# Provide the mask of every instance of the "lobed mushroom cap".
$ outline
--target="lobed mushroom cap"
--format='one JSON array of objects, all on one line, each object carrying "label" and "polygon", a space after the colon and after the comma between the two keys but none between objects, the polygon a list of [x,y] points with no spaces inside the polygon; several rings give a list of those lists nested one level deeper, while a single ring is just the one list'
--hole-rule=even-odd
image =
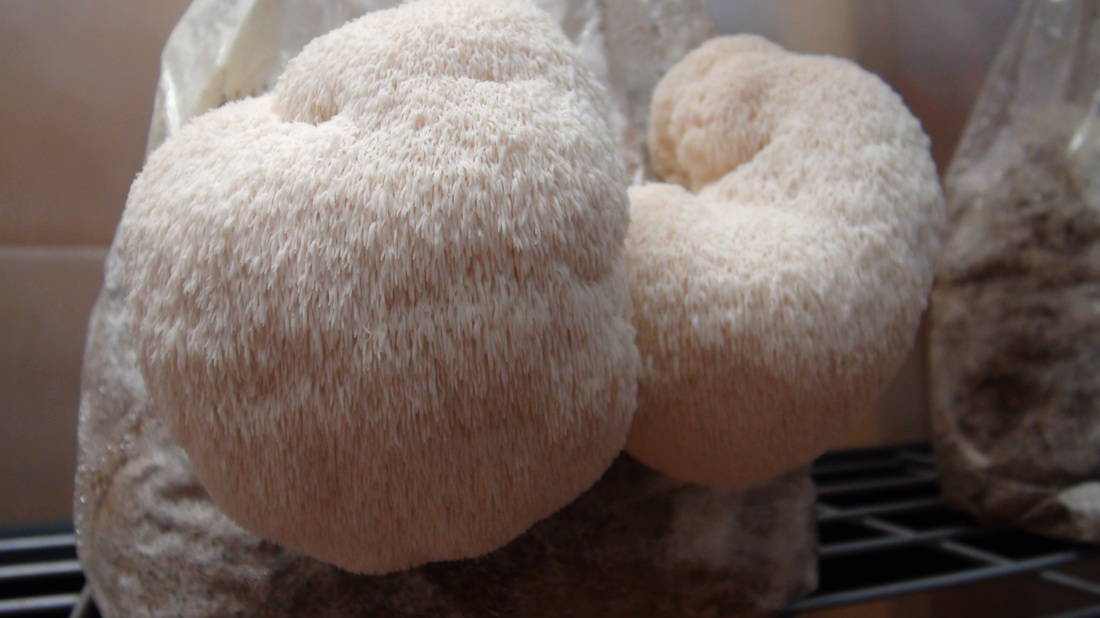
[{"label": "lobed mushroom cap", "polygon": [[944,217],[943,201],[926,135],[896,94],[882,81],[845,60],[794,54],[756,36],[714,38],[687,56],[659,82],[652,101],[649,146],[654,169],[671,184],[656,183],[630,188],[632,221],[627,240],[627,260],[643,367],[637,410],[626,450],[651,466],[679,479],[723,486],[764,479],[808,462],[840,438],[896,371],[911,345],[931,285],[933,262]]},{"label": "lobed mushroom cap", "polygon": [[434,561],[476,556],[497,548],[569,502],[598,479],[624,445],[635,404],[638,365],[622,251],[628,220],[625,178],[607,118],[607,95],[553,21],[529,2],[504,0],[425,0],[365,16],[310,43],[290,64],[271,94],[230,104],[195,119],[154,152],[133,185],[117,241],[128,274],[139,364],[154,408],[167,422],[212,498],[236,522],[260,536],[352,571],[380,574]]}]

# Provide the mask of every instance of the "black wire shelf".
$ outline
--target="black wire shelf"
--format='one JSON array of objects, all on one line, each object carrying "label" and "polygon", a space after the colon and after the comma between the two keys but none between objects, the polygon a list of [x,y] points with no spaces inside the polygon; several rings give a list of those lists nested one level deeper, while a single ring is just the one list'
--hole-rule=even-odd
[{"label": "black wire shelf", "polygon": [[[818,488],[819,556],[820,577],[818,591],[782,612],[786,616],[840,616],[843,608],[955,587],[962,594],[989,594],[977,584],[1002,580],[1017,588],[1024,581],[1061,590],[1059,608],[1050,614],[1021,607],[1019,615],[1043,615],[1059,618],[1100,617],[1100,548],[1054,540],[1022,532],[988,529],[942,503],[931,452],[924,445],[829,453],[814,463],[813,476]],[[72,529],[0,538],[0,617],[98,617],[77,559]]]},{"label": "black wire shelf", "polygon": [[[817,514],[819,525],[819,587],[812,595],[794,604],[784,614],[791,616],[827,615],[819,611],[954,587],[967,594],[967,585],[1002,579],[1027,594],[1035,585],[1060,587],[1059,606],[1072,605],[1046,614],[1041,608],[1016,606],[1011,615],[1072,617],[1100,616],[1100,567],[1084,575],[1067,568],[1087,560],[1100,560],[1100,548],[1060,541],[1018,531],[989,529],[942,502],[932,453],[925,444],[901,447],[829,453],[815,462],[812,473],[818,489]],[[988,594],[990,590],[974,588],[973,594]],[[995,591],[1003,594],[1005,585]]]}]

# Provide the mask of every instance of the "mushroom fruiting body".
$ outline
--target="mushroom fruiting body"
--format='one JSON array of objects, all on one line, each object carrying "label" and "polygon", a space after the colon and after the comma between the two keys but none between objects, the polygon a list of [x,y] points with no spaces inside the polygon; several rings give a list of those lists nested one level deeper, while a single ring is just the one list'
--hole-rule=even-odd
[{"label": "mushroom fruiting body", "polygon": [[896,94],[878,78],[841,59],[793,54],[755,36],[716,38],[694,51],[664,77],[654,93],[648,139],[654,169],[668,184],[656,183],[630,188],[632,221],[626,245],[639,347],[643,358],[638,407],[626,450],[644,462],[676,478],[724,487],[762,479],[805,463],[835,442],[896,371],[912,343],[932,280],[932,268],[945,213],[927,136]]},{"label": "mushroom fruiting body", "polygon": [[227,105],[193,120],[153,153],[132,188],[119,233],[119,248],[129,279],[138,361],[155,411],[165,419],[210,495],[232,519],[260,536],[352,571],[380,574],[432,561],[476,556],[497,548],[570,501],[597,480],[623,446],[634,409],[638,366],[623,255],[628,216],[624,175],[608,120],[607,95],[553,21],[528,2],[504,0],[424,0],[366,16],[311,42],[290,64],[271,94]]}]

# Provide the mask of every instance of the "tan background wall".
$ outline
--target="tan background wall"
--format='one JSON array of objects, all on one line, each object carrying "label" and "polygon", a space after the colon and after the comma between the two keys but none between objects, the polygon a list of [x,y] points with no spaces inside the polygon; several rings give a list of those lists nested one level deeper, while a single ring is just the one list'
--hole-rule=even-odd
[{"label": "tan background wall", "polygon": [[0,524],[69,519],[75,455],[75,435],[80,366],[87,317],[100,285],[102,262],[131,180],[141,165],[161,48],[172,26],[186,7],[186,0],[160,0],[150,3],[127,0],[4,0],[0,7],[0,335]]},{"label": "tan background wall", "polygon": [[[0,336],[0,525],[69,519],[80,364],[87,315],[100,284],[102,259],[113,232],[131,180],[141,165],[161,45],[186,5],[185,0],[3,0],[0,9]],[[1018,0],[928,0],[708,0],[722,31],[758,32],[795,49],[852,57],[884,77],[902,94],[933,137],[936,159],[943,166],[949,157],[978,86]],[[922,353],[917,351],[883,398],[877,413],[851,435],[850,446],[918,439],[925,435]]]}]

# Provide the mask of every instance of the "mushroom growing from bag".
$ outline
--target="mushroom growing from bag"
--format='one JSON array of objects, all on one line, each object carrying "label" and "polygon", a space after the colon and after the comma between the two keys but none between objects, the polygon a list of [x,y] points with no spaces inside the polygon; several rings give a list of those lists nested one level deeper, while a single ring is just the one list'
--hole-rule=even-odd
[{"label": "mushroom growing from bag", "polygon": [[132,188],[119,233],[120,250],[129,272],[138,361],[156,413],[163,415],[211,497],[237,523],[260,536],[349,570],[380,574],[434,561],[477,556],[499,547],[569,502],[598,479],[625,444],[636,400],[638,363],[623,256],[628,217],[625,177],[608,120],[607,95],[549,16],[521,0],[424,0],[365,16],[311,42],[290,64],[270,94],[223,106],[192,121],[153,153]]},{"label": "mushroom growing from bag", "polygon": [[673,477],[722,487],[763,479],[804,464],[838,440],[894,374],[911,346],[930,287],[945,209],[927,137],[896,94],[878,78],[841,59],[794,54],[755,36],[715,38],[687,56],[662,79],[653,96],[648,141],[654,170],[666,181],[630,188],[632,222],[626,245],[639,346],[643,359],[638,408],[626,450],[644,462]]}]

